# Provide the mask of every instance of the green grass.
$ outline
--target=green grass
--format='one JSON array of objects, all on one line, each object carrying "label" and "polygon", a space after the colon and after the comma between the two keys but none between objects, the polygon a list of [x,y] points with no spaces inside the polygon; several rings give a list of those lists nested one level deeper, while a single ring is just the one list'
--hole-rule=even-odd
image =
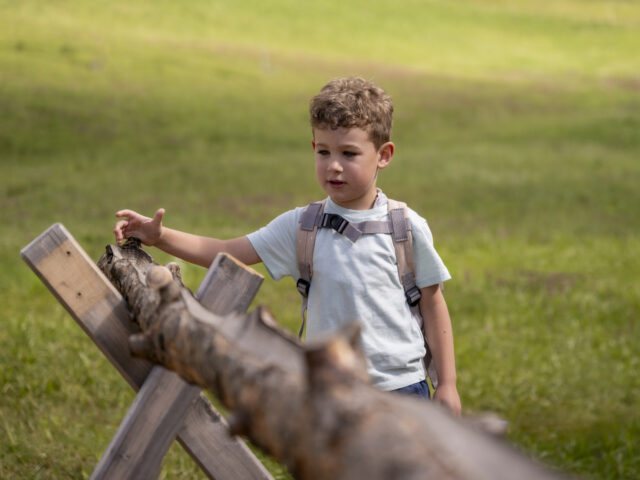
[{"label": "green grass", "polygon": [[[0,279],[0,478],[79,478],[89,476],[134,397],[132,392],[23,262],[18,251],[53,222],[62,221],[95,260],[112,238],[113,211],[126,207],[150,213],[159,206],[167,208],[167,225],[226,238],[253,231],[282,211],[322,197],[314,179],[306,111],[309,98],[332,76],[358,74],[379,82],[394,97],[397,154],[378,182],[390,196],[406,201],[429,220],[439,250],[454,277],[445,290],[455,329],[460,392],[467,411],[494,410],[510,421],[510,440],[523,450],[567,472],[594,479],[640,477],[640,381],[637,376],[640,332],[640,163],[640,7],[633,1],[515,2],[511,1],[297,2],[282,0],[270,2],[1,2],[0,39],[0,253],[3,274]],[[258,297],[287,328],[297,328],[299,301],[291,280],[265,283]],[[199,478],[193,462],[174,445],[162,468],[164,478]],[[186,283],[195,289],[205,270],[184,264]],[[276,463],[268,463],[278,477],[286,475]],[[152,251],[161,263],[170,257]]]}]

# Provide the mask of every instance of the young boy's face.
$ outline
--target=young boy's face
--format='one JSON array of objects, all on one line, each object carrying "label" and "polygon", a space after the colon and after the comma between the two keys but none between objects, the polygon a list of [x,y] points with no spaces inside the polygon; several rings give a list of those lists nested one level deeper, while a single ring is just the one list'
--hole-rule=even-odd
[{"label": "young boy's face", "polygon": [[393,143],[387,142],[377,149],[366,131],[360,128],[339,128],[335,130],[314,128],[313,146],[315,154],[315,165],[317,180],[323,189],[335,203],[345,208],[360,210],[371,208],[377,195],[376,184],[378,169],[384,168],[390,163],[394,149]]}]

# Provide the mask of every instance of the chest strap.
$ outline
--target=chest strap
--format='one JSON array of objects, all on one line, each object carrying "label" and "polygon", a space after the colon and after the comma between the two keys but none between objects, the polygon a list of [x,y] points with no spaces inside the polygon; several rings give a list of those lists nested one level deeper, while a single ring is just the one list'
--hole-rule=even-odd
[{"label": "chest strap", "polygon": [[314,207],[304,212],[301,219],[301,229],[308,231],[314,230],[314,227],[321,228],[331,228],[351,241],[355,243],[363,234],[390,234],[399,229],[403,231],[411,230],[408,218],[398,217],[394,225],[393,219],[386,221],[365,221],[357,223],[350,222],[338,214],[327,213],[323,213],[323,209],[324,205],[312,204]]},{"label": "chest strap", "polygon": [[[353,223],[348,221],[339,215],[327,213],[324,213],[316,218],[318,228],[331,228],[340,234],[344,236],[354,243],[364,234],[391,234],[394,230],[394,226],[391,221],[366,221],[357,223]],[[406,224],[403,228],[406,230]]]}]

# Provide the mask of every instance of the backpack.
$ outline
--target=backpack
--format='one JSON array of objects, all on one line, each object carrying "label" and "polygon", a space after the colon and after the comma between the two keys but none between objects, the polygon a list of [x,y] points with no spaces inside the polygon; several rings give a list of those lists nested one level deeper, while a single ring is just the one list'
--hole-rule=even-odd
[{"label": "backpack", "polygon": [[404,290],[405,296],[414,317],[418,323],[423,334],[426,350],[424,361],[427,374],[434,388],[437,386],[437,377],[424,331],[418,305],[421,297],[420,290],[415,283],[415,269],[411,225],[408,215],[408,209],[405,203],[388,199],[389,221],[366,221],[358,223],[351,223],[339,215],[335,214],[324,213],[326,200],[309,204],[302,213],[297,233],[297,260],[300,276],[297,281],[296,286],[302,298],[301,316],[302,322],[299,333],[301,339],[305,327],[307,303],[313,272],[313,256],[316,235],[319,228],[331,228],[355,243],[363,234],[391,234],[396,255],[399,278]]}]

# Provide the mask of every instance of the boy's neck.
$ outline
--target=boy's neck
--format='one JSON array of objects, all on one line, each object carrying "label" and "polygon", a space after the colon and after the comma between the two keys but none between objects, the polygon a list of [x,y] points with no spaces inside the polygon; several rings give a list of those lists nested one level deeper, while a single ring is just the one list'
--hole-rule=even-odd
[{"label": "boy's neck", "polygon": [[361,211],[370,210],[377,207],[383,206],[386,202],[386,197],[380,188],[376,188],[375,195],[372,200],[368,202],[366,207],[362,208],[355,208],[352,206],[346,206],[334,200],[333,198],[329,197],[332,203],[337,206],[348,210]]}]

